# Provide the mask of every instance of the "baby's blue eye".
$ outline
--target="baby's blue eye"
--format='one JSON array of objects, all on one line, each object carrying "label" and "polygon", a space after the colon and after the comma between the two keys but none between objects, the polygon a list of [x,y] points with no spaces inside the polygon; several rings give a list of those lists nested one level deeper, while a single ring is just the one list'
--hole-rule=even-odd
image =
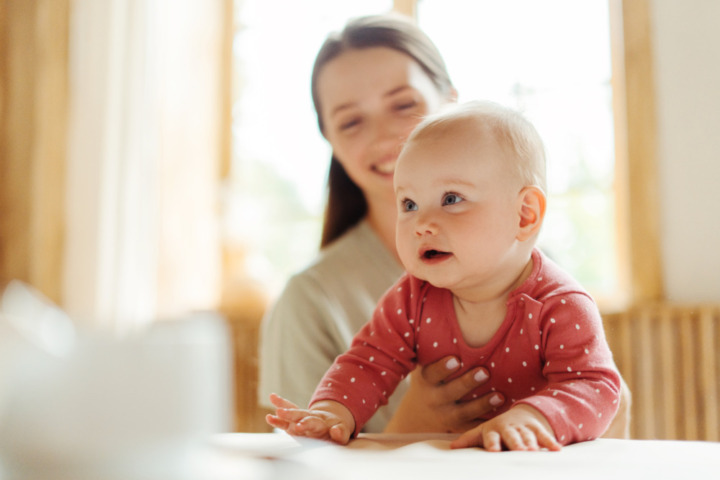
[{"label": "baby's blue eye", "polygon": [[417,204],[410,199],[406,199],[402,201],[403,211],[413,211],[417,210]]},{"label": "baby's blue eye", "polygon": [[463,201],[463,199],[460,195],[452,193],[448,193],[443,197],[442,204],[444,206],[451,205],[459,203]]}]

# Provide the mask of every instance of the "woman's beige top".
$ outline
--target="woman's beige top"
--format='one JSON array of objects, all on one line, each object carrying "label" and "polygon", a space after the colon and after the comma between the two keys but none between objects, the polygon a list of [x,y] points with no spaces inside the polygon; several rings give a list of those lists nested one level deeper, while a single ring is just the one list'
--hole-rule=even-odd
[{"label": "woman's beige top", "polygon": [[[263,320],[260,350],[259,400],[261,404],[270,407],[268,396],[274,392],[303,407],[307,405],[318,383],[337,355],[347,350],[355,334],[371,317],[378,300],[404,271],[393,254],[384,245],[366,221],[361,222],[323,250],[313,264],[290,279],[280,296]],[[388,405],[380,409],[366,425],[365,432],[381,432],[392,415],[407,387],[406,382],[399,386]]]}]

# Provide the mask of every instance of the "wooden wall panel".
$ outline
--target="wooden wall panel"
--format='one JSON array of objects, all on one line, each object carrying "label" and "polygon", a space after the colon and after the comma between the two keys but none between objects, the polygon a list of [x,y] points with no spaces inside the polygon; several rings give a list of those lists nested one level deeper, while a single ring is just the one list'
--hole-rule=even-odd
[{"label": "wooden wall panel", "polygon": [[632,393],[631,437],[643,439],[673,439],[718,441],[720,437],[720,339],[720,306],[687,306],[658,303],[635,307],[626,312],[604,315],[605,330],[617,364]]},{"label": "wooden wall panel", "polygon": [[56,302],[60,300],[64,216],[63,211],[67,116],[69,0],[1,0],[0,5],[0,130],[0,289],[10,280],[16,278],[32,284]]}]

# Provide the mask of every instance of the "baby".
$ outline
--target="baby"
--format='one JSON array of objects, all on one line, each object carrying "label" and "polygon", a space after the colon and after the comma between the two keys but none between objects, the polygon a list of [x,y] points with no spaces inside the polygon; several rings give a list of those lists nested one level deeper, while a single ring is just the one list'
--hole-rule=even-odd
[{"label": "baby", "polygon": [[491,375],[467,400],[492,392],[502,394],[508,401],[450,444],[454,448],[478,446],[490,451],[560,449],[562,445],[598,438],[606,430],[618,407],[620,379],[604,335],[601,318],[595,303],[579,284],[535,247],[546,209],[544,148],[535,128],[518,113],[492,103],[470,102],[425,119],[410,136],[397,161],[394,180],[398,209],[396,240],[398,253],[407,272],[382,298],[370,322],[355,337],[349,351],[338,357],[318,386],[308,409],[301,409],[277,395],[270,396],[277,412],[267,417],[268,423],[289,433],[346,443],[390,396],[399,382],[413,369],[453,354],[462,360],[458,375],[482,365]]}]

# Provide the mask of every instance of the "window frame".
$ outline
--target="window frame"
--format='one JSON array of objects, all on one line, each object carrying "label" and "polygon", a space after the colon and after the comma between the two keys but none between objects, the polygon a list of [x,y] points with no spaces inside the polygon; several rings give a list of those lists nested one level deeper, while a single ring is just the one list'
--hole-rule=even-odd
[{"label": "window frame", "polygon": [[609,0],[612,49],[614,110],[615,110],[617,198],[619,265],[625,292],[624,305],[617,306],[626,308],[639,303],[660,300],[664,297],[664,293],[660,238],[659,186],[657,160],[657,127],[653,65],[652,37],[649,0]]}]

